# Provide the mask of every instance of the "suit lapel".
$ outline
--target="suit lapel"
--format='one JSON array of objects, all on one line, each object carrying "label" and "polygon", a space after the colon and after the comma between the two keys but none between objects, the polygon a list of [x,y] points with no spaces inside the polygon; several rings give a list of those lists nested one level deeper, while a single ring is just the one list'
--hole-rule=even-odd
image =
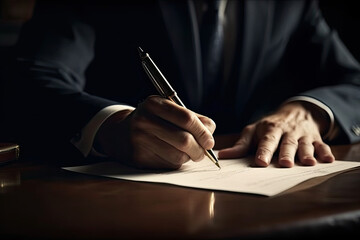
[{"label": "suit lapel", "polygon": [[196,18],[195,11],[192,1],[160,1],[160,6],[166,27],[170,37],[176,57],[177,58],[180,70],[181,78],[183,82],[187,96],[186,96],[191,106],[192,110],[197,110],[201,104],[202,94],[202,82],[201,61],[199,40],[198,31],[198,26]]}]

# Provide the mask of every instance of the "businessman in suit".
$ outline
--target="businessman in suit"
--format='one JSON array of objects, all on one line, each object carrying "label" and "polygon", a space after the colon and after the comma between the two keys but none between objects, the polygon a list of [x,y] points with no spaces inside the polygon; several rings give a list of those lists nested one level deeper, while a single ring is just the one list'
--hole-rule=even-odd
[{"label": "businessman in suit", "polygon": [[[11,122],[18,125],[16,138],[30,154],[75,152],[85,157],[96,156],[118,160],[142,168],[177,168],[190,159],[198,161],[204,157],[203,149],[211,149],[214,145],[213,134],[240,132],[240,138],[233,147],[220,150],[219,158],[241,157],[254,153],[256,165],[267,167],[273,158],[282,167],[293,167],[295,160],[305,165],[335,161],[328,143],[352,143],[360,141],[360,70],[359,65],[341,41],[335,31],[325,23],[316,1],[220,1],[214,5],[209,1],[132,1],[124,3],[90,2],[38,2],[32,19],[24,25],[18,42],[12,84],[18,88],[8,97],[14,109],[18,109]],[[138,45],[148,52],[186,105],[186,109],[156,95],[156,91],[142,69],[137,51]],[[208,13],[213,13],[217,18],[208,18]],[[39,143],[46,146],[37,151]]]}]

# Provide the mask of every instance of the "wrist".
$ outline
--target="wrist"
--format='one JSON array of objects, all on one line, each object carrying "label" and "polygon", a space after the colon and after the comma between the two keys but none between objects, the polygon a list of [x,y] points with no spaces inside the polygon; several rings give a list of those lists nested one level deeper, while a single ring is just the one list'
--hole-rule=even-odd
[{"label": "wrist", "polygon": [[115,129],[114,125],[118,124],[126,119],[129,114],[134,110],[127,109],[115,113],[113,114],[102,124],[97,133],[94,140],[93,147],[95,151],[101,154],[107,154],[106,147],[112,140],[110,136],[113,131],[115,131]]},{"label": "wrist", "polygon": [[325,140],[331,141],[338,137],[339,133],[339,128],[337,124],[336,123],[334,115],[331,109],[325,104],[319,100],[316,99],[312,97],[306,96],[297,96],[290,98],[283,104],[294,102],[300,102],[307,103],[311,105],[315,105],[319,110],[323,110],[320,112],[323,113],[327,114],[319,119],[328,119],[328,123],[329,125],[326,132],[322,134],[322,138]]},{"label": "wrist", "polygon": [[312,103],[305,101],[291,101],[293,102],[288,102],[283,105],[282,104],[282,108],[296,109],[297,108],[301,111],[303,111],[307,113],[305,114],[310,114],[311,117],[316,124],[318,128],[319,132],[323,139],[327,135],[330,129],[331,125],[331,120],[328,114],[325,110],[318,106]]},{"label": "wrist", "polygon": [[323,139],[326,136],[330,129],[330,124],[331,118],[330,120],[329,116],[326,111],[314,104],[306,102],[301,102],[301,103],[305,109],[306,110],[309,112],[316,123],[318,125],[319,131]]}]

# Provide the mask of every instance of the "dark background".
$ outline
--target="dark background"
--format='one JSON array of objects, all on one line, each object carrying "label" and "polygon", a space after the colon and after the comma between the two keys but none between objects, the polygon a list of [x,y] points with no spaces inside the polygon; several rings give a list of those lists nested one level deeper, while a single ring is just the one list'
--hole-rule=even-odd
[{"label": "dark background", "polygon": [[360,9],[358,1],[327,0],[319,0],[320,7],[326,20],[330,27],[334,28],[338,33],[340,37],[353,54],[356,59],[360,62]]}]

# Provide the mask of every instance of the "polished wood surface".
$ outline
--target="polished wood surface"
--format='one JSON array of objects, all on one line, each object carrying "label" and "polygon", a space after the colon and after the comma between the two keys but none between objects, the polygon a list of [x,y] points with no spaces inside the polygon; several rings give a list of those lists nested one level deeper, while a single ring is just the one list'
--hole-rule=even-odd
[{"label": "polished wood surface", "polygon": [[[131,238],[196,239],[230,239],[249,238],[254,239],[267,238],[298,238],[339,234],[351,236],[355,239],[360,236],[360,168],[341,173],[331,178],[322,177],[307,181],[282,194],[272,197],[265,197],[256,195],[202,190],[161,184],[143,183],[84,175],[63,170],[59,167],[28,161],[20,161],[0,167],[0,239],[127,239]],[[331,147],[337,159],[360,161],[360,144]],[[234,139],[230,137],[217,137],[217,148],[230,144]]]}]

